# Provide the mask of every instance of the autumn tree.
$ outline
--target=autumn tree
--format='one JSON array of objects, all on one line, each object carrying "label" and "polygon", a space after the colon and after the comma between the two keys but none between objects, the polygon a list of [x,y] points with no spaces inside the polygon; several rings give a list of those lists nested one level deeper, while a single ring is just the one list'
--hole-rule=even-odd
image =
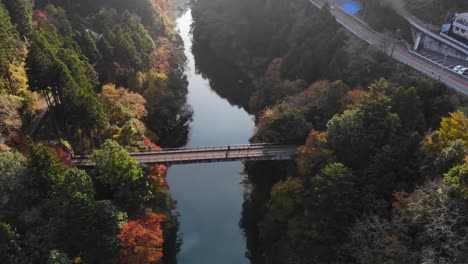
[{"label": "autumn tree", "polygon": [[331,81],[320,81],[313,84],[304,92],[298,95],[302,97],[307,101],[304,103],[306,108],[305,116],[313,125],[316,130],[325,130],[327,122],[336,114],[342,113],[347,108],[345,97],[350,88],[347,85],[341,81],[329,82]]},{"label": "autumn tree", "polygon": [[269,248],[273,247],[275,243],[284,239],[285,234],[289,234],[289,230],[294,226],[296,220],[295,216],[302,210],[304,201],[304,186],[301,180],[297,178],[292,178],[284,182],[280,182],[273,186],[271,194],[271,198],[267,206],[268,213],[266,218],[260,223],[260,237],[264,244]]},{"label": "autumn tree", "polygon": [[253,87],[254,91],[252,96],[250,98],[249,105],[249,109],[255,113],[262,111],[266,107],[276,104],[278,100],[282,99],[286,96],[294,93],[299,91],[297,82],[281,80],[279,76],[275,75],[271,76],[265,77],[254,82]]},{"label": "autumn tree", "polygon": [[4,5],[0,3],[0,77],[6,78],[9,84],[11,92],[15,92],[12,87],[11,78],[9,70],[10,68],[10,64],[14,62],[20,55],[20,51],[18,43],[19,37],[17,32],[14,27],[10,21],[10,17]]},{"label": "autumn tree", "polygon": [[443,117],[441,124],[441,128],[439,129],[440,133],[441,140],[446,146],[448,142],[455,140],[463,140],[466,146],[468,146],[468,119],[463,112],[459,111],[460,112],[450,113],[448,117]]},{"label": "autumn tree", "polygon": [[108,109],[111,127],[112,136],[122,145],[129,146],[137,146],[143,141],[146,128],[141,119],[147,115],[145,107],[146,100],[140,95],[129,91],[122,87],[116,88],[114,84],[103,85],[102,91],[99,95],[107,109]]},{"label": "autumn tree", "polygon": [[309,135],[305,145],[299,148],[299,157],[297,161],[299,172],[304,176],[309,177],[313,177],[317,173],[324,167],[329,163],[335,160],[334,153],[329,147],[327,143],[327,137],[326,133],[321,132],[317,131],[312,131]]},{"label": "autumn tree", "polygon": [[303,144],[306,139],[309,132],[312,128],[312,126],[299,111],[288,111],[278,114],[274,111],[267,109],[262,117],[261,116],[263,124],[261,124],[256,134],[252,138],[251,140],[257,142],[264,142],[282,144]]},{"label": "autumn tree", "polygon": [[20,116],[19,111],[21,105],[19,102],[19,98],[14,96],[4,94],[0,94],[0,133],[4,135],[8,135],[15,131],[21,129],[22,121]]},{"label": "autumn tree", "polygon": [[162,247],[164,242],[163,237],[163,232],[161,228],[161,224],[166,218],[162,215],[150,212],[148,212],[140,218],[136,220],[128,222],[129,223],[121,227],[120,234],[117,236],[121,243],[120,259],[121,263],[142,263],[140,264],[149,263],[157,263],[163,256]]}]

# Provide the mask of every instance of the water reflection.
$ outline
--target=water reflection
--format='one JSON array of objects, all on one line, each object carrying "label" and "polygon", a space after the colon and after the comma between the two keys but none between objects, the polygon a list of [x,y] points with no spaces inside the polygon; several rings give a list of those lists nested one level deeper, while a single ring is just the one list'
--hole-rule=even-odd
[{"label": "water reflection", "polygon": [[[168,179],[172,196],[178,201],[177,208],[181,215],[180,220],[184,243],[178,258],[179,263],[249,263],[245,256],[245,243],[239,223],[243,199],[242,171],[244,167],[241,162],[186,165],[171,166],[169,170]],[[187,65],[186,73],[189,84],[187,100],[193,111],[193,120],[190,124],[190,130],[188,146],[196,146],[238,144],[248,143],[254,129],[253,117],[242,108],[235,106],[229,101],[219,96],[210,86],[213,82],[204,78],[205,74],[201,74],[195,71],[195,61],[204,57],[200,54],[195,58],[191,52],[192,41],[190,31],[192,17],[189,10],[177,20],[177,25],[186,47]],[[226,82],[224,88],[235,88],[236,86]],[[203,72],[204,67],[198,67],[199,71]],[[231,79],[237,82],[236,77]]]},{"label": "water reflection", "polygon": [[219,96],[228,100],[232,104],[243,108],[247,111],[249,111],[248,106],[250,96],[252,92],[249,79],[233,65],[216,57],[216,55],[210,51],[208,47],[194,43],[192,50],[196,63],[196,70],[206,79],[208,79],[212,88]]}]

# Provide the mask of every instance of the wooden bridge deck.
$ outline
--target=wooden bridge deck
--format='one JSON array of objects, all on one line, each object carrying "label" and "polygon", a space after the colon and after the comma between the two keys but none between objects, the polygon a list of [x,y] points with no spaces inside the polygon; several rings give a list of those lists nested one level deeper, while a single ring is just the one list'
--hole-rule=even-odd
[{"label": "wooden bridge deck", "polygon": [[[165,165],[180,164],[203,163],[219,162],[240,161],[254,161],[277,160],[292,160],[298,155],[297,146],[283,145],[249,144],[251,145],[239,145],[191,148],[167,149],[157,152],[149,152],[129,153],[139,164],[156,165],[164,164]],[[92,167],[96,164],[87,156],[77,156],[72,159],[76,167]]]}]

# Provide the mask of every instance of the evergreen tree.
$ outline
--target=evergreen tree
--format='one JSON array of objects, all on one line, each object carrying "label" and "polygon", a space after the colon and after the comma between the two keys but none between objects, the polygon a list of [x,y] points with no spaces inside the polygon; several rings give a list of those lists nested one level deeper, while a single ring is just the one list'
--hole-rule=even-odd
[{"label": "evergreen tree", "polygon": [[32,26],[33,1],[34,0],[4,0],[5,4],[9,11],[13,21],[17,26],[18,30],[21,35],[28,37],[31,33],[33,29]]}]

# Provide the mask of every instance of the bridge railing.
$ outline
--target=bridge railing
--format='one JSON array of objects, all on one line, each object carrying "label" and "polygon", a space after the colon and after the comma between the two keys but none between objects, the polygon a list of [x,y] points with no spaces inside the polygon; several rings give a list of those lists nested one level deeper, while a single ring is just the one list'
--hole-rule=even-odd
[{"label": "bridge railing", "polygon": [[[232,150],[255,149],[267,147],[279,147],[281,146],[269,143],[256,143],[252,144],[244,144],[222,145],[216,146],[198,147],[194,147],[172,148],[165,148],[160,151],[148,150],[144,150],[137,152],[129,152],[129,155],[133,156],[153,154],[159,154],[165,152],[177,153],[180,152],[198,152],[211,151]],[[90,155],[75,155],[72,159],[82,159],[89,158]]]}]

